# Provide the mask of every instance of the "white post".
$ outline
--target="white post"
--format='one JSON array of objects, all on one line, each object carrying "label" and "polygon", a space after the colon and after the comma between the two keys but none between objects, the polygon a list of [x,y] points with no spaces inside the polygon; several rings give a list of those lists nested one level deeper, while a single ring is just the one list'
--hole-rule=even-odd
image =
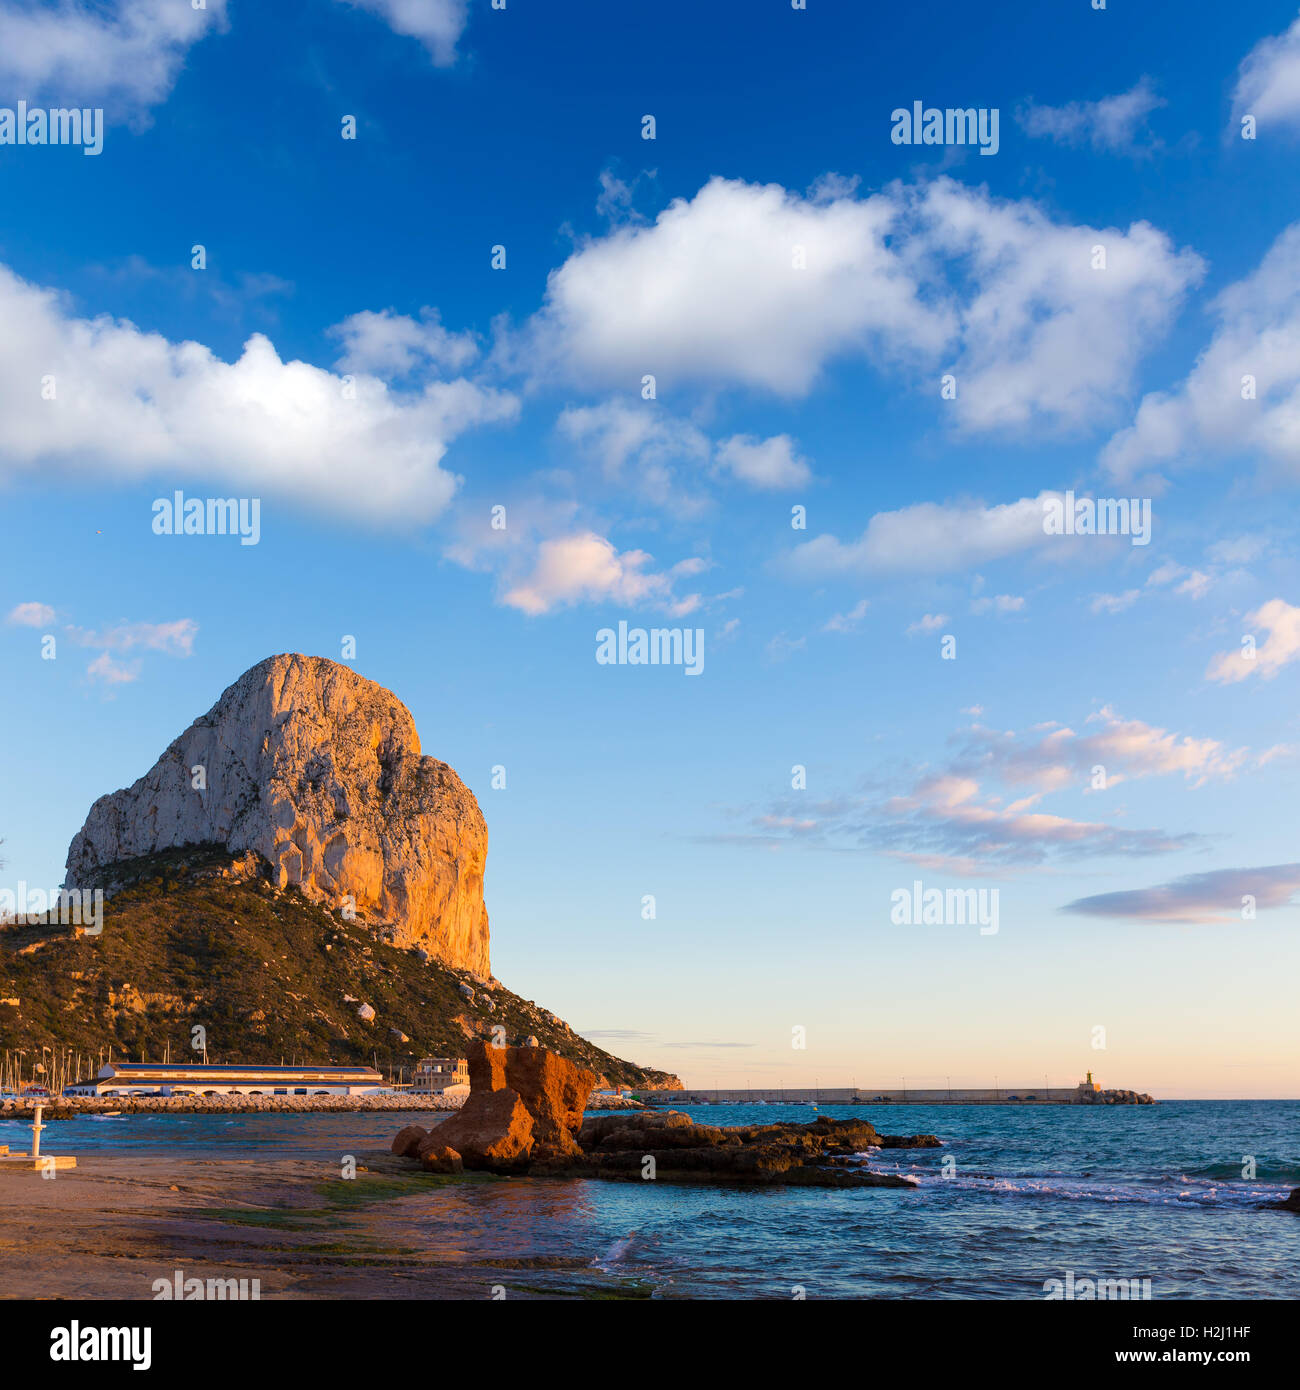
[{"label": "white post", "polygon": [[40,1157],[40,1135],[44,1127],[41,1122],[42,1121],[43,1105],[38,1100],[34,1107],[34,1122],[32,1126],[33,1135],[32,1158]]}]

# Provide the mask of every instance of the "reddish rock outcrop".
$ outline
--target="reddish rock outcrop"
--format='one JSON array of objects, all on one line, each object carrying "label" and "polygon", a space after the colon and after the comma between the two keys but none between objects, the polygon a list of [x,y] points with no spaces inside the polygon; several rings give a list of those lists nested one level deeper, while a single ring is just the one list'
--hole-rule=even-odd
[{"label": "reddish rock outcrop", "polygon": [[429,1138],[429,1132],[419,1125],[409,1125],[400,1130],[392,1142],[391,1151],[398,1156],[414,1158],[418,1156],[420,1146]]},{"label": "reddish rock outcrop", "polygon": [[596,1074],[544,1049],[525,1047],[495,1047],[481,1040],[471,1043],[468,1056],[471,1093],[460,1111],[433,1131],[424,1143],[455,1149],[466,1167],[502,1172],[520,1170],[534,1161],[564,1159],[582,1154],[573,1134],[581,1126],[586,1102],[598,1079]]},{"label": "reddish rock outcrop", "polygon": [[466,1168],[498,1172],[520,1171],[527,1166],[533,1150],[533,1126],[532,1119],[520,1096],[510,1087],[470,1096],[460,1112],[435,1130],[428,1143],[431,1148],[450,1147],[459,1153]]},{"label": "reddish rock outcrop", "polygon": [[939,1146],[934,1135],[882,1136],[865,1120],[820,1118],[810,1125],[782,1124],[728,1128],[698,1124],[679,1112],[642,1112],[582,1118],[596,1075],[540,1047],[496,1048],[481,1042],[472,1047],[469,1059],[471,1093],[460,1113],[428,1132],[415,1125],[402,1130],[393,1141],[393,1152],[418,1159],[431,1171],[456,1172],[462,1167],[496,1172],[643,1180],[648,1174],[667,1181],[770,1183],[834,1187],[865,1186],[915,1187],[910,1178],[868,1171],[857,1157],[874,1148]]},{"label": "reddish rock outcrop", "polygon": [[463,1159],[458,1151],[446,1145],[431,1144],[420,1150],[419,1157],[422,1167],[427,1171],[438,1173],[459,1173],[463,1171]]},{"label": "reddish rock outcrop", "polygon": [[506,1053],[504,1072],[506,1085],[518,1092],[532,1119],[534,1148],[533,1157],[538,1159],[557,1158],[582,1153],[575,1136],[582,1125],[587,1101],[599,1078],[595,1074],[541,1047],[524,1047],[495,1050]]},{"label": "reddish rock outcrop", "polygon": [[656,1180],[679,1182],[730,1182],[837,1187],[915,1187],[910,1178],[868,1171],[854,1157],[874,1148],[935,1147],[942,1143],[934,1135],[881,1136],[869,1122],[855,1119],[835,1120],[823,1117],[809,1125],[789,1123],[731,1128],[696,1124],[685,1114],[673,1111],[598,1117],[585,1121],[578,1136],[584,1154],[562,1166],[567,1175],[642,1180],[650,1170]]}]

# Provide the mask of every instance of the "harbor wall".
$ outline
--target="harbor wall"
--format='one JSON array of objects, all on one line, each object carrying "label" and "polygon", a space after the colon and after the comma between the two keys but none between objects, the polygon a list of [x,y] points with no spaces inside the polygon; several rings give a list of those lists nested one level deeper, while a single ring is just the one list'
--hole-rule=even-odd
[{"label": "harbor wall", "polygon": [[653,1104],[743,1103],[842,1105],[868,1105],[884,1103],[919,1104],[1080,1103],[1080,1087],[1047,1087],[1041,1085],[1024,1087],[950,1088],[835,1088],[813,1087],[717,1089],[707,1088],[633,1093]]}]

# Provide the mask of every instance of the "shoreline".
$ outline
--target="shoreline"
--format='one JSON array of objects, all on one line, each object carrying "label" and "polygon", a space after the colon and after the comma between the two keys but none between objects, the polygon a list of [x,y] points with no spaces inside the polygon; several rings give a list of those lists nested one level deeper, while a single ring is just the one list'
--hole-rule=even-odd
[{"label": "shoreline", "polygon": [[[187,1279],[257,1281],[257,1299],[339,1299],[383,1296],[427,1300],[481,1298],[502,1276],[490,1252],[451,1262],[432,1253],[414,1265],[405,1226],[435,1195],[426,1174],[411,1182],[383,1152],[361,1152],[355,1178],[343,1180],[336,1162],[262,1156],[239,1158],[88,1155],[54,1182],[17,1174],[0,1175],[0,1300],[77,1299],[155,1301],[158,1281],[172,1285],[178,1270]],[[511,1288],[511,1298],[530,1296],[525,1288]]]},{"label": "shoreline", "polygon": [[[941,1244],[957,1229],[992,1251],[988,1265],[962,1284],[963,1297],[992,1298],[1023,1274],[1023,1254],[1003,1237],[1050,1229],[1057,1243],[1042,1251],[1042,1279],[1071,1267],[1106,1271],[1115,1240],[1139,1236],[1136,1258],[1154,1261],[1167,1242],[1150,1231],[1172,1219],[1206,1243],[1195,1264],[1240,1258],[1243,1250],[1294,1241],[1294,1218],[1272,1209],[1287,1195],[1279,1173],[1250,1184],[1213,1173],[1179,1181],[1136,1208],[1130,1200],[1167,1144],[1143,1123],[1120,1129],[1145,1136],[1137,1170],[1127,1140],[1112,1140],[1094,1182],[1080,1181],[1076,1163],[1039,1190],[1055,1159],[1023,1168],[1015,1144],[963,1165],[954,1183],[932,1181],[865,1192],[741,1186],[726,1182],[644,1180],[541,1172],[505,1177],[483,1172],[427,1173],[388,1151],[393,1115],[373,1111],[293,1120],[272,1115],[235,1128],[212,1122],[181,1142],[110,1123],[93,1126],[113,1148],[80,1148],[77,1167],[48,1180],[29,1170],[0,1171],[0,1299],[174,1299],[175,1281],[260,1281],[261,1300],[484,1300],[500,1287],[509,1299],[765,1297],[773,1292],[769,1261],[739,1257],[724,1232],[740,1221],[765,1251],[802,1261],[827,1297],[913,1296],[935,1277],[934,1265],[919,1252],[906,1267],[856,1270],[863,1248],[894,1249],[901,1219]],[[1166,1297],[1225,1296],[1259,1270],[1204,1275],[1184,1262],[1169,1276]],[[942,1149],[867,1155],[872,1171],[937,1179]],[[854,1241],[827,1253],[812,1232],[818,1212],[853,1217]],[[1194,1173],[1219,1150],[1195,1119],[1182,1127]],[[1057,1141],[1074,1146],[1076,1123],[1055,1115],[1033,1122],[1021,1135],[1050,1122]],[[1178,1199],[1188,1182],[1209,1194],[1210,1206]],[[411,1123],[443,1122],[426,1111],[407,1111]],[[1229,1199],[1239,1186],[1252,1189],[1248,1207]],[[51,1149],[79,1148],[48,1133]],[[196,1293],[186,1298],[238,1298],[240,1294]],[[1009,1174],[1012,1193],[997,1190]]]},{"label": "shoreline", "polygon": [[[101,1097],[53,1097],[40,1099],[46,1122],[75,1118],[79,1114],[131,1114],[158,1113],[198,1114],[348,1112],[389,1111],[449,1112],[459,1110],[465,1101],[465,1096],[413,1095],[333,1096],[261,1096],[232,1095],[204,1097],[166,1097],[144,1096]],[[0,1120],[32,1118],[36,1100],[0,1102]]]}]

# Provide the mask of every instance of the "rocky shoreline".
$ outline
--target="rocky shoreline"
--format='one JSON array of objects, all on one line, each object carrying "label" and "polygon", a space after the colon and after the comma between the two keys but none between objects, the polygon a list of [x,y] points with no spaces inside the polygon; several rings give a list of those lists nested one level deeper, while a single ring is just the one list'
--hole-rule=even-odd
[{"label": "rocky shoreline", "polygon": [[450,1175],[468,1170],[506,1175],[693,1183],[912,1188],[918,1184],[902,1176],[871,1172],[863,1156],[880,1148],[941,1147],[934,1135],[881,1136],[867,1120],[819,1118],[810,1124],[786,1123],[728,1128],[697,1124],[680,1111],[650,1111],[583,1118],[595,1075],[542,1048],[497,1048],[484,1043],[472,1048],[469,1060],[471,1092],[458,1115],[429,1129],[408,1124],[393,1138],[392,1153],[418,1162],[426,1171]]}]

